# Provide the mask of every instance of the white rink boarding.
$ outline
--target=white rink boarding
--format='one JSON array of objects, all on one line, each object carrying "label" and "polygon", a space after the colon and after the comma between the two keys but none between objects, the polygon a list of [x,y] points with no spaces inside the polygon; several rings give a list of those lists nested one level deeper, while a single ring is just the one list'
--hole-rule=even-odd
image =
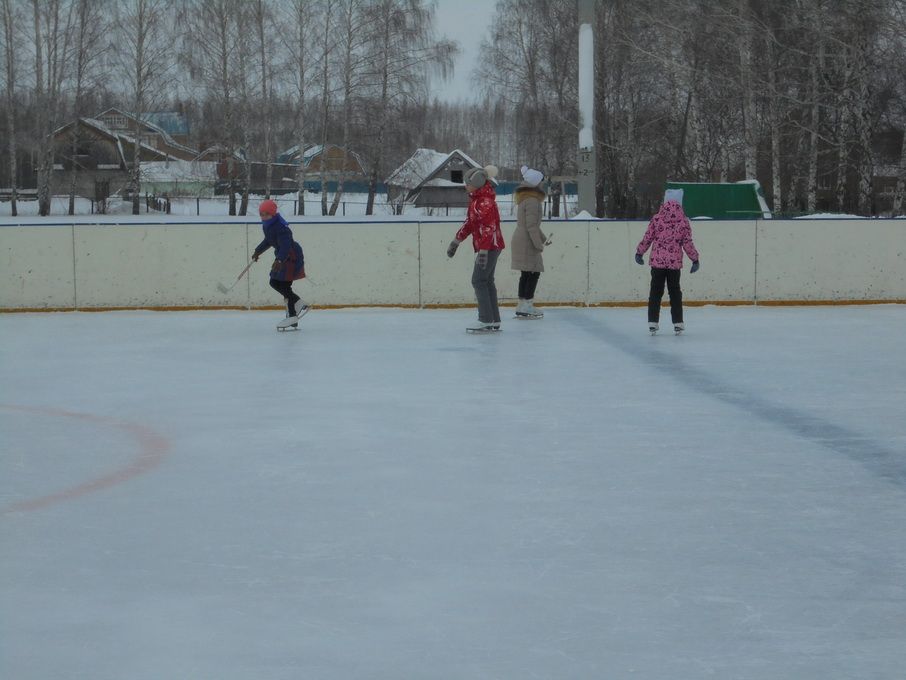
[{"label": "white rink boarding", "polygon": [[[266,254],[228,295],[218,292],[217,283],[232,284],[261,238],[260,222],[241,219],[92,218],[42,221],[30,218],[0,222],[0,310],[140,308],[257,308],[277,305],[268,283],[270,256]],[[906,220],[871,220],[693,220],[693,239],[701,254],[702,270],[690,276],[686,259],[682,283],[686,303],[729,303],[906,302]],[[463,244],[453,261],[446,258],[445,249],[462,222],[452,220],[327,222],[290,219],[295,238],[303,244],[309,280],[296,285],[298,291],[315,306],[420,306],[471,305],[471,243]],[[580,305],[639,304],[647,299],[649,269],[633,263],[633,253],[647,226],[647,221],[547,220],[541,228],[554,237],[544,256],[546,270],[539,284],[536,303]],[[498,265],[498,290],[503,302],[516,297],[518,274],[509,268],[509,253],[505,251]],[[510,219],[501,225],[508,243],[516,224]]]}]

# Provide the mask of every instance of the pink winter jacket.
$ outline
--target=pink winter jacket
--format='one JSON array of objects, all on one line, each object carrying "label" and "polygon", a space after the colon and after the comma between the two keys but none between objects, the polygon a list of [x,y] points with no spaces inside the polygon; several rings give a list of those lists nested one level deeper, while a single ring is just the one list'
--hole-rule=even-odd
[{"label": "pink winter jacket", "polygon": [[648,264],[654,268],[681,269],[683,261],[683,250],[693,262],[699,260],[699,254],[693,243],[690,223],[678,201],[669,200],[663,203],[656,215],[650,220],[646,233],[636,249],[637,254],[643,255],[652,245],[652,252]]}]

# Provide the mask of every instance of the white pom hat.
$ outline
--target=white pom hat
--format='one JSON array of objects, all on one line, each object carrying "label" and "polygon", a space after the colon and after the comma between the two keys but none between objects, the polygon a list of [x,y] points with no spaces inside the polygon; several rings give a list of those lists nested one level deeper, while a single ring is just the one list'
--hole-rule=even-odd
[{"label": "white pom hat", "polygon": [[678,202],[681,206],[683,202],[683,189],[679,188],[675,189],[668,189],[665,191],[664,202],[670,201],[672,200]]},{"label": "white pom hat", "polygon": [[540,185],[544,178],[544,173],[538,170],[529,168],[527,165],[521,165],[521,171],[522,177],[526,184],[533,186],[537,186]]}]

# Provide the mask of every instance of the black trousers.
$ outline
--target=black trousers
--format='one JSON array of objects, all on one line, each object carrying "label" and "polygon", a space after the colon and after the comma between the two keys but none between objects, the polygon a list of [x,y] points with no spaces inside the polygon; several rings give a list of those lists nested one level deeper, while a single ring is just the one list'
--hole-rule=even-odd
[{"label": "black trousers", "polygon": [[660,309],[665,287],[665,282],[669,294],[672,323],[683,323],[682,292],[680,286],[680,278],[681,270],[658,268],[651,267],[651,282],[648,306],[648,322],[659,322]]},{"label": "black trousers", "polygon": [[537,284],[541,274],[540,272],[522,271],[520,277],[518,287],[518,298],[523,299],[532,300],[534,296]]},{"label": "black trousers", "polygon": [[295,316],[295,305],[301,298],[292,289],[292,281],[283,281],[272,279],[270,279],[270,286],[288,300],[288,306],[287,310],[290,316]]}]

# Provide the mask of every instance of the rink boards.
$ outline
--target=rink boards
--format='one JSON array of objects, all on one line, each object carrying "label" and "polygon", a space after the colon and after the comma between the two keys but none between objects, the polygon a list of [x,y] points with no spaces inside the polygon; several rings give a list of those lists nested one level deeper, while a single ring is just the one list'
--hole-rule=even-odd
[{"label": "rink boards", "polygon": [[[217,282],[230,285],[248,262],[248,255],[261,239],[260,223],[241,221],[188,221],[110,217],[105,221],[40,222],[34,218],[0,224],[0,310],[144,308],[256,308],[276,305],[275,295],[268,285],[270,253],[250,268],[249,275],[227,294],[218,292]],[[693,237],[701,256],[701,271],[691,276],[686,260],[682,283],[685,302],[695,304],[906,302],[906,220],[775,220],[693,221]],[[471,243],[464,243],[453,260],[446,258],[446,248],[461,223],[457,221],[290,222],[295,238],[303,244],[309,281],[296,285],[307,301],[319,306],[453,306],[473,304]],[[541,225],[554,241],[544,252],[545,269],[535,298],[539,304],[601,305],[642,304],[647,298],[649,269],[633,262],[634,252],[648,221],[550,220]],[[515,298],[519,272],[511,271],[509,252],[503,252],[497,270],[498,292],[504,303]],[[507,220],[501,225],[508,243],[516,224]]]}]

